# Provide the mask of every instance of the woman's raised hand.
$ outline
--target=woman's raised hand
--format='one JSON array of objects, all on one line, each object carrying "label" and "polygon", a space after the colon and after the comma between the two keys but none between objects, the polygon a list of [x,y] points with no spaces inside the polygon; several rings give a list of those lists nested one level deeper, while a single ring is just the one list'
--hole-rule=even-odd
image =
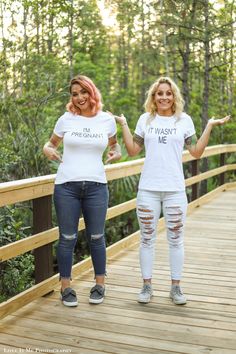
[{"label": "woman's raised hand", "polygon": [[209,118],[208,124],[212,125],[213,126],[222,125],[228,122],[230,119],[231,118],[229,114],[228,116],[225,117],[220,119],[215,119],[213,116],[210,120]]},{"label": "woman's raised hand", "polygon": [[112,113],[108,111],[106,112],[108,113],[114,117],[117,123],[121,125],[121,126],[126,125],[127,125],[127,121],[125,116],[122,114],[119,116],[115,115]]}]

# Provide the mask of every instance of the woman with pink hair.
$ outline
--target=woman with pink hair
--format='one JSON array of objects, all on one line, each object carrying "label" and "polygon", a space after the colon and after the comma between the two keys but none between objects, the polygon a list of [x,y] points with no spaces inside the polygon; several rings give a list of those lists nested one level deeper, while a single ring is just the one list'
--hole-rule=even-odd
[{"label": "woman with pink hair", "polygon": [[[60,163],[55,180],[54,199],[59,228],[59,241],[57,251],[57,256],[61,285],[61,301],[66,306],[78,306],[76,292],[71,287],[71,274],[74,248],[78,237],[78,224],[81,211],[84,218],[87,238],[89,243],[94,270],[96,283],[90,291],[89,302],[95,304],[101,303],[105,295],[105,288],[104,281],[106,270],[106,250],[104,232],[104,228],[108,202],[108,193],[107,182],[102,158],[104,150],[109,146],[109,151],[105,164],[121,158],[120,148],[116,138],[116,122],[112,116],[102,111],[101,94],[91,79],[85,76],[79,75],[71,80],[69,88],[70,94],[70,101],[67,105],[67,111],[57,121],[52,135],[49,141],[45,144],[43,149],[44,153],[49,160],[58,160]],[[57,149],[62,141],[64,146],[62,159]]]}]

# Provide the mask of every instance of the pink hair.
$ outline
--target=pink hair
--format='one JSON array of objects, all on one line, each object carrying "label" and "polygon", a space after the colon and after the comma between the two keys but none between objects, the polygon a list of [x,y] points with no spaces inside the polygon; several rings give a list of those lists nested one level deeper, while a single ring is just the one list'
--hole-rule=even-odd
[{"label": "pink hair", "polygon": [[[86,76],[82,75],[78,75],[71,80],[69,88],[70,93],[72,93],[72,86],[76,84],[78,84],[88,92],[90,97],[91,110],[93,114],[97,114],[102,108],[102,101],[101,94],[100,92],[91,79]],[[81,114],[80,109],[73,104],[72,100],[71,98],[69,102],[66,106],[67,110],[72,113],[77,115]]]}]

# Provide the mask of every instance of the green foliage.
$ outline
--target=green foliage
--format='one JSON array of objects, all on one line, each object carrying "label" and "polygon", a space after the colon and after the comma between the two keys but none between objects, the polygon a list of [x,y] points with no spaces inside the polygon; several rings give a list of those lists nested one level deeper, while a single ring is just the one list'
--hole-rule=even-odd
[{"label": "green foliage", "polygon": [[138,230],[138,223],[135,211],[132,211],[116,218],[116,220],[112,220],[112,222],[107,222],[106,227],[106,242],[107,246],[119,241],[122,239]]},{"label": "green foliage", "polygon": [[13,242],[17,241],[27,236],[26,231],[27,228],[23,228],[23,223],[17,210],[15,207],[6,207],[0,209],[0,226],[1,224],[0,232],[0,245],[2,246],[7,244]]},{"label": "green foliage", "polygon": [[1,265],[0,270],[0,289],[1,293],[0,300],[1,302],[6,300],[11,297],[29,288],[34,284],[33,275],[34,270],[33,257],[31,254],[26,254],[23,256],[19,256],[6,262],[6,265]]},{"label": "green foliage", "polygon": [[[27,254],[21,255],[0,264],[0,302],[4,301],[13,296],[23,291],[32,286],[34,282],[33,277],[34,267],[33,256],[29,253]],[[23,238],[27,237],[27,227],[24,227],[20,215],[15,207],[6,207],[0,209],[0,247],[9,244],[9,243],[21,240]]]}]

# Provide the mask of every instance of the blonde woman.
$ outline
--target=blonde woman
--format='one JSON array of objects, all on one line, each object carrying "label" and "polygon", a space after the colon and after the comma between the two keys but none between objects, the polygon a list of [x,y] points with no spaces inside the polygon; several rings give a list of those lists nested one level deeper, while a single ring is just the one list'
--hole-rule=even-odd
[{"label": "blonde woman", "polygon": [[122,128],[123,137],[129,156],[138,155],[144,146],[146,156],[139,184],[137,199],[137,215],[141,231],[140,250],[140,263],[143,282],[143,286],[137,300],[142,303],[148,303],[153,295],[152,282],[152,276],[155,248],[157,224],[162,210],[167,228],[167,237],[169,245],[169,256],[171,275],[171,282],[170,297],[175,304],[181,305],[186,303],[186,298],[181,289],[180,284],[184,261],[184,228],[187,206],[187,202],[182,164],[182,154],[184,146],[189,150],[190,154],[196,158],[200,157],[208,143],[211,131],[214,126],[224,124],[230,119],[229,115],[221,119],[210,119],[201,137],[197,140],[194,125],[190,116],[183,112],[184,102],[178,87],[169,77],[160,77],[149,89],[145,105],[146,112],[139,117],[133,137],[130,131],[126,119],[123,115],[114,117]]}]

